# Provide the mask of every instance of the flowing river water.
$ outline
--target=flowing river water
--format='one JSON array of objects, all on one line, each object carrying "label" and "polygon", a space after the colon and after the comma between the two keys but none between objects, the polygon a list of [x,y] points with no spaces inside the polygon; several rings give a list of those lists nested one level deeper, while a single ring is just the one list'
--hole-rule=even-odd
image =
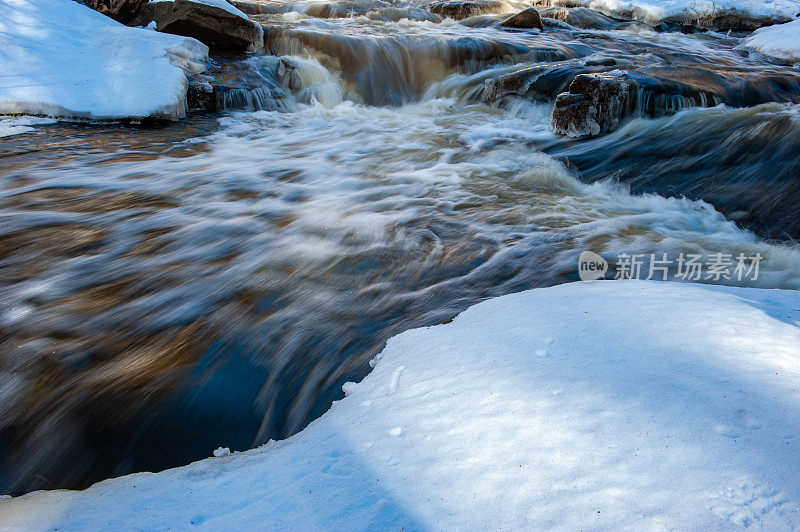
[{"label": "flowing river water", "polygon": [[[507,293],[576,280],[578,254],[589,249],[611,260],[623,254],[761,254],[759,278],[725,283],[800,289],[800,215],[800,91],[794,81],[800,72],[739,51],[737,34],[662,32],[585,13],[584,28],[552,23],[543,32],[503,30],[495,12],[457,22],[435,16],[418,5],[377,2],[264,3],[250,15],[265,26],[269,56],[216,56],[209,74],[229,87],[219,97],[223,112],[193,114],[175,123],[118,124],[56,123],[0,142],[0,472],[0,493],[19,493],[42,488],[79,487],[118,474],[171,467],[209,456],[217,446],[240,450],[297,433],[342,396],[342,383],[363,378],[386,339],[406,329],[444,322],[476,302]],[[710,85],[756,73],[759,77],[725,101],[696,106],[685,96],[650,96],[649,110],[608,135],[585,141],[556,136],[549,124],[554,100],[577,72],[644,67],[702,79]],[[533,67],[547,76],[498,92],[508,80],[524,79]],[[498,3],[500,13],[518,8]]]}]

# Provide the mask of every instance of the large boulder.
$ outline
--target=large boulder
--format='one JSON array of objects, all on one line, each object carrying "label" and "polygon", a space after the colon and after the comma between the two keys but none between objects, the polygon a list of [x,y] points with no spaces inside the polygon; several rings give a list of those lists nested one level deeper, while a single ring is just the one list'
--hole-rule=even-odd
[{"label": "large boulder", "polygon": [[444,17],[448,17],[456,20],[460,20],[475,16],[491,13],[502,8],[503,4],[496,0],[448,0],[450,1],[436,2],[429,4],[428,9],[433,13]]},{"label": "large boulder", "polygon": [[544,28],[539,12],[534,8],[528,8],[516,14],[501,22],[500,26],[517,29],[535,29],[543,30]]},{"label": "large boulder", "polygon": [[568,91],[571,83],[579,74],[590,74],[610,71],[618,67],[618,63],[612,58],[598,58],[596,59],[573,59],[549,63],[541,63],[511,71],[502,73],[485,81],[479,96],[481,101],[490,105],[503,105],[508,101],[513,101],[520,98],[532,101],[552,101],[559,95]]},{"label": "large boulder", "polygon": [[552,117],[552,125],[555,132],[573,137],[596,136],[613,131],[627,119],[636,116],[653,118],[672,114],[682,109],[693,107],[709,107],[725,103],[734,107],[744,107],[772,101],[792,101],[799,98],[796,91],[800,88],[800,76],[777,72],[739,73],[740,78],[734,78],[727,72],[715,72],[690,67],[678,68],[673,67],[652,67],[636,70],[578,74],[569,86],[569,92],[560,94],[556,99]]},{"label": "large boulder", "polygon": [[573,137],[594,137],[615,130],[624,119],[636,113],[638,109],[638,85],[624,74],[618,72],[582,74],[575,77],[570,86],[569,93],[560,94],[556,99],[551,119],[553,129],[556,133]]},{"label": "large boulder", "polygon": [[148,0],[85,0],[85,5],[110,17],[124,24],[128,24],[136,18],[142,6]]},{"label": "large boulder", "polygon": [[143,4],[136,20],[139,25],[146,25],[154,21],[158,31],[196,38],[215,51],[236,51],[257,52],[263,50],[263,30],[260,25],[248,19],[246,15],[224,0],[205,0],[201,1],[183,0],[162,0]]}]

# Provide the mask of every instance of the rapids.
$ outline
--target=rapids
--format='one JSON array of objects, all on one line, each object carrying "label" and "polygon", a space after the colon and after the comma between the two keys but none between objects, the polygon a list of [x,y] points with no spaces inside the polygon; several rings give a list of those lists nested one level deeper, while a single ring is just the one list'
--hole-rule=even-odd
[{"label": "rapids", "polygon": [[[502,30],[497,22],[520,6],[496,2],[487,13],[458,22],[431,13],[420,4],[378,2],[241,2],[264,27],[269,56],[216,56],[206,76],[216,88],[220,113],[196,113],[176,123],[113,124],[57,123],[0,141],[0,447],[0,493],[21,493],[40,488],[81,487],[110,476],[182,465],[224,446],[239,450],[297,433],[342,396],[341,384],[362,378],[387,338],[409,328],[442,323],[475,302],[524,289],[577,280],[577,255],[589,249],[611,260],[623,254],[739,254],[764,256],[759,278],[731,284],[800,289],[800,220],[795,209],[800,197],[800,93],[797,69],[737,51],[738,34],[656,32],[639,24],[588,18],[584,29],[550,19],[545,32]],[[664,98],[611,134],[593,140],[557,138],[549,125],[554,99],[577,73],[610,71],[635,67],[653,80],[646,90],[669,91],[669,77],[693,79],[712,95],[699,109],[693,99]]]}]

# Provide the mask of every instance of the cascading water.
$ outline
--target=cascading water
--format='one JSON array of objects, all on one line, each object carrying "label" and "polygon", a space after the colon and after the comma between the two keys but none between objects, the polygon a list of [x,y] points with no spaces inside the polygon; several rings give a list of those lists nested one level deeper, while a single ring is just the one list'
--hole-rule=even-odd
[{"label": "cascading water", "polygon": [[19,493],[39,488],[74,487],[126,472],[161,469],[204,457],[221,444],[238,450],[296,433],[341,396],[341,383],[363,377],[386,338],[409,328],[444,322],[471,304],[493,296],[577,279],[577,254],[587,249],[611,258],[624,254],[728,253],[764,256],[759,278],[738,284],[800,289],[800,251],[796,246],[796,176],[799,165],[797,85],[788,84],[781,103],[749,108],[682,109],[717,104],[718,100],[648,93],[639,98],[658,120],[634,119],[606,137],[590,140],[557,139],[549,126],[554,99],[577,73],[618,70],[671,63],[692,71],[716,68],[705,89],[730,105],[754,105],[762,101],[725,101],[720,69],[755,76],[740,94],[772,95],[776,76],[795,76],[791,69],[738,54],[736,36],[661,34],[635,26],[594,29],[554,26],[548,32],[503,30],[496,25],[503,17],[492,13],[456,23],[414,5],[371,2],[260,4],[249,11],[266,27],[267,56],[215,58],[208,74],[222,113],[196,114],[179,123],[140,126],[56,124],[0,144],[0,292],[0,422],[3,462],[0,492]]}]

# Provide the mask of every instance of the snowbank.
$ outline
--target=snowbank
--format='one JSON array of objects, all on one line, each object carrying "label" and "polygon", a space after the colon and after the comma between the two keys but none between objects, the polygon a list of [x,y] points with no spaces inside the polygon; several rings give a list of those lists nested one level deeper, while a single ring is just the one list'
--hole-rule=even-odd
[{"label": "snowbank", "polygon": [[657,24],[663,21],[692,21],[708,17],[714,17],[729,14],[741,17],[777,22],[781,22],[793,19],[800,11],[800,0],[534,0],[535,4],[555,6],[572,6],[581,5],[613,17],[638,20],[650,24]]},{"label": "snowbank", "polygon": [[14,116],[16,117],[0,118],[0,138],[10,136],[32,132],[36,129],[31,126],[51,124],[56,122],[52,119],[23,116]]},{"label": "snowbank", "polygon": [[0,502],[0,521],[8,529],[161,529],[201,525],[208,529],[394,529],[625,528],[727,529],[732,527],[791,528],[800,522],[800,301],[799,292],[632,281],[601,281],[540,289],[494,299],[470,308],[449,324],[406,332],[390,340],[372,373],[359,384],[344,386],[348,396],[297,436],[251,451],[213,458],[160,474],[139,474],[102,482],[83,492],[40,492]]},{"label": "snowbank", "polygon": [[787,61],[793,62],[800,61],[800,19],[788,23],[762,28],[758,30],[745,40],[743,47],[748,49],[752,49],[766,55]]},{"label": "snowbank", "polygon": [[0,114],[27,114],[100,119],[112,119],[130,117],[178,117],[184,115],[186,102],[187,72],[201,71],[208,52],[207,46],[193,39],[124,26],[101,14],[70,0],[0,0],[0,107]]}]

